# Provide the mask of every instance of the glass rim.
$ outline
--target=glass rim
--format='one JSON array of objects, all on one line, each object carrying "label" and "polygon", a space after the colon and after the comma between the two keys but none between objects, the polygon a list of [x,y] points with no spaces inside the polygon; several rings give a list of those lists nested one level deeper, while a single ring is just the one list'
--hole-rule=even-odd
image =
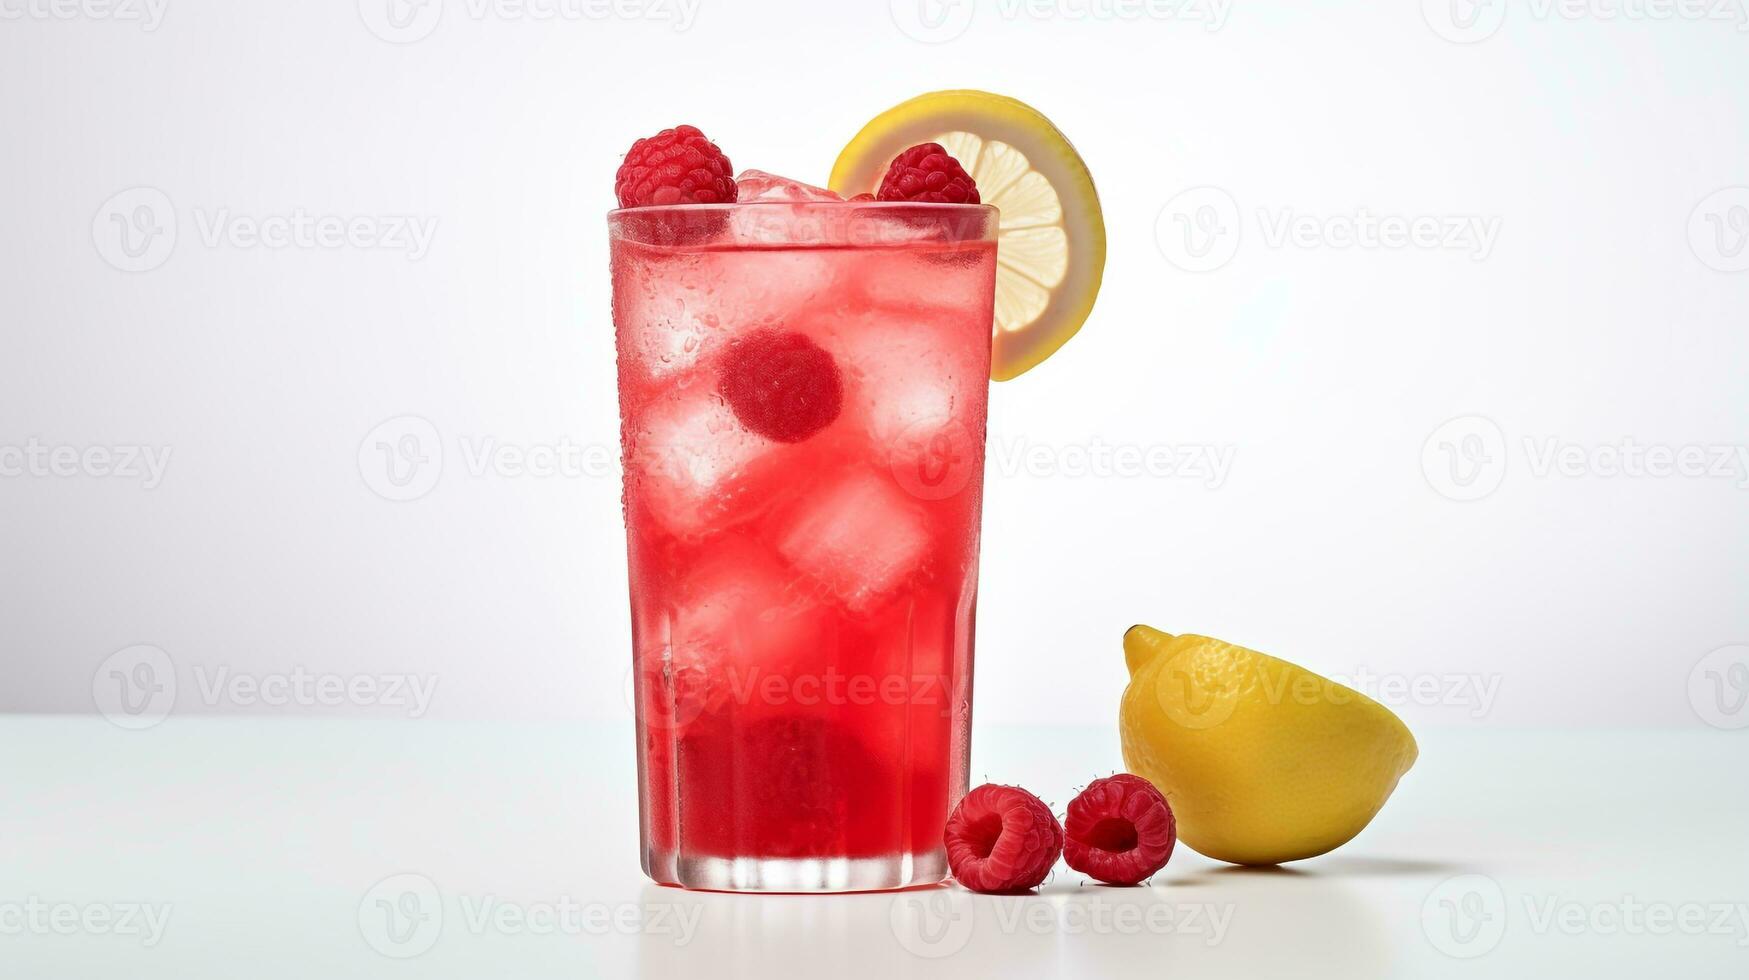
[{"label": "glass rim", "polygon": [[[608,232],[615,239],[665,247],[699,248],[713,251],[746,248],[799,247],[874,247],[919,244],[928,241],[943,243],[993,242],[1000,229],[1000,211],[994,205],[891,201],[762,201],[713,204],[680,204],[612,209],[607,215]],[[737,215],[757,230],[748,238],[724,240],[717,235]],[[935,229],[933,234],[892,233],[894,228]]]},{"label": "glass rim", "polygon": [[740,209],[781,208],[879,209],[933,211],[937,213],[950,213],[954,211],[977,212],[997,212],[995,205],[985,204],[897,201],[847,201],[767,201],[690,204],[653,205],[613,208],[606,213],[609,219],[625,215],[648,215],[653,217],[668,214],[687,214],[726,211]]}]

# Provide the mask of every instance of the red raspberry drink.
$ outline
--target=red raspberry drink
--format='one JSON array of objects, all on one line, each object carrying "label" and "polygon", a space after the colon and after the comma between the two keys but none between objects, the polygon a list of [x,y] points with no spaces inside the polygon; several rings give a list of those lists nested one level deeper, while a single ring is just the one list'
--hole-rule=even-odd
[{"label": "red raspberry drink", "polygon": [[893,888],[944,878],[943,825],[966,786],[978,542],[996,258],[994,209],[980,205],[811,201],[805,187],[771,179],[761,203],[638,207],[611,213],[610,224],[632,606],[644,869],[658,882],[708,889],[814,891]]}]

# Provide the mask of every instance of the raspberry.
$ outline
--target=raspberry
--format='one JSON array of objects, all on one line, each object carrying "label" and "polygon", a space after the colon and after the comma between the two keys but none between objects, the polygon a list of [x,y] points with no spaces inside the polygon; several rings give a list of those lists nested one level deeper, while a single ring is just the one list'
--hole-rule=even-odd
[{"label": "raspberry", "polygon": [[1035,888],[1045,879],[1063,848],[1063,830],[1051,812],[1038,798],[1018,787],[986,784],[969,791],[954,808],[947,823],[944,838],[950,868],[955,879],[973,891],[987,893],[1018,893]]},{"label": "raspberry", "polygon": [[1135,885],[1151,876],[1167,864],[1176,842],[1176,822],[1168,801],[1151,783],[1140,777],[1126,773],[1095,780],[1069,804],[1066,814],[1064,856],[1068,866],[1098,880],[1115,885]]},{"label": "raspberry", "polygon": [[961,166],[940,144],[931,142],[910,147],[892,161],[876,195],[879,201],[899,201],[976,204],[981,201],[974,181]]},{"label": "raspberry", "polygon": [[732,166],[727,156],[696,127],[682,125],[635,141],[615,175],[615,192],[621,208],[659,205],[733,203],[737,198]]},{"label": "raspberry", "polygon": [[829,425],[841,413],[843,398],[841,375],[832,355],[801,333],[761,330],[735,343],[726,351],[719,391],[741,423],[754,432],[779,442],[798,443]]}]

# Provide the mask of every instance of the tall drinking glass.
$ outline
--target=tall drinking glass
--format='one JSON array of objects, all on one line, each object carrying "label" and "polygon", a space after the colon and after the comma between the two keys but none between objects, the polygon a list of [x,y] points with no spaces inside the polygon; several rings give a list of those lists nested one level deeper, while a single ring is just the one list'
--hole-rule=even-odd
[{"label": "tall drinking glass", "polygon": [[979,205],[821,203],[638,208],[609,214],[632,612],[643,868],[655,881],[706,889],[816,891],[893,888],[941,880],[946,874],[942,835],[950,808],[966,790],[978,549],[996,251],[996,211]]}]

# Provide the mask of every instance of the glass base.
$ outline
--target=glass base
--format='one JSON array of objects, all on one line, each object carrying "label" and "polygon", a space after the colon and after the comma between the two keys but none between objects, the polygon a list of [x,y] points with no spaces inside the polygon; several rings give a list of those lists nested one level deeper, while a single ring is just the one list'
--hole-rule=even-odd
[{"label": "glass base", "polygon": [[944,851],[938,850],[922,854],[903,854],[874,858],[775,859],[707,857],[645,852],[644,871],[658,883],[694,889],[722,891],[808,893],[889,890],[937,883],[945,879],[947,871]]}]

